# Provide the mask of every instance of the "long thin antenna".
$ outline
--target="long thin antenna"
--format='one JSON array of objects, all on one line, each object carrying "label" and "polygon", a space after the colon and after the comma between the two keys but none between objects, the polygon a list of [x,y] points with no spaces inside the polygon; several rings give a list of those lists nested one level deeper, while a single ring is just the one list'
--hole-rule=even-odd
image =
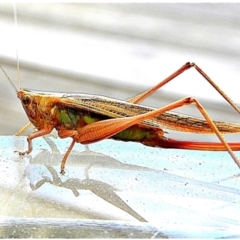
[{"label": "long thin antenna", "polygon": [[13,1],[13,5],[14,19],[15,24],[16,38],[16,52],[17,68],[17,76],[19,89],[21,89],[21,84],[20,69],[19,59],[18,50],[18,28],[17,13],[16,3],[14,2]]},{"label": "long thin antenna", "polygon": [[18,92],[17,88],[15,86],[8,75],[6,73],[2,67],[1,65],[0,67],[5,75],[9,81],[11,85],[12,85],[16,92]]}]

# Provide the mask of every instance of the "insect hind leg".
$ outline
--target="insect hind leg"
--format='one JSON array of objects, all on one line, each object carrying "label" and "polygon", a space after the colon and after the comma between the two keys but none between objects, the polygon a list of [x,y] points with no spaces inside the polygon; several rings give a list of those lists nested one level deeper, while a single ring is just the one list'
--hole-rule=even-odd
[{"label": "insect hind leg", "polygon": [[139,123],[152,117],[162,114],[167,111],[168,111],[187,105],[194,104],[206,120],[212,130],[217,136],[225,148],[229,153],[240,169],[240,162],[235,155],[229,144],[225,140],[213,121],[207,112],[197,99],[191,97],[187,97],[172,103],[168,105],[144,114],[139,115],[130,117],[118,118],[105,120],[97,122],[87,125],[79,130],[78,136],[76,136],[77,141],[83,144],[87,144],[96,142],[110,137],[128,128],[129,127]]},{"label": "insect hind leg", "polygon": [[187,70],[191,68],[194,68],[198,73],[202,75],[205,80],[209,82],[209,83],[233,108],[240,114],[240,109],[226,94],[220,87],[218,87],[216,83],[200,68],[197,64],[188,62],[185,64],[180,68],[169,76],[153,87],[147,90],[142,93],[127,100],[129,102],[137,104],[139,103],[159,89],[169,82],[176,78],[176,77],[180,75]]},{"label": "insect hind leg", "polygon": [[240,168],[240,162],[239,160],[234,153],[230,146],[226,141],[216,126],[211,118],[207,112],[197,99],[193,98],[190,98],[188,103],[186,105],[190,104],[194,104],[206,120],[208,123],[213,132],[214,132],[221,142],[225,148],[231,156],[239,168]]}]

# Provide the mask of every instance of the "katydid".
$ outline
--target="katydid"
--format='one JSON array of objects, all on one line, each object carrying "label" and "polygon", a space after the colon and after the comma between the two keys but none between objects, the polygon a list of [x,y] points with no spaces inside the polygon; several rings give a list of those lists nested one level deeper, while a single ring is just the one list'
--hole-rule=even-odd
[{"label": "katydid", "polygon": [[[189,97],[184,98],[158,109],[152,108],[139,104],[141,101],[185,71],[193,67],[206,79],[239,114],[240,110],[237,106],[196,64],[187,62],[182,67],[155,86],[140,94],[126,101],[122,101],[115,99],[102,96],[77,93],[61,93],[36,91],[25,89],[15,90],[31,123],[36,127],[37,131],[31,134],[27,137],[28,145],[27,151],[18,153],[21,155],[28,154],[32,151],[32,140],[50,133],[55,128],[58,132],[60,138],[72,137],[72,142],[62,160],[60,173],[64,175],[65,163],[75,143],[88,144],[103,140],[109,138],[116,140],[139,142],[150,147],[175,148],[182,149],[223,151],[227,151],[240,169],[240,162],[233,152],[235,150],[240,150],[240,143],[227,143],[221,134],[227,134],[240,132],[240,124],[216,121],[213,121],[207,112],[197,99]],[[168,138],[164,136],[164,129],[170,129],[178,131],[199,133],[206,134],[216,134],[221,142],[204,142],[180,141]],[[190,104],[194,104],[202,115],[204,119],[196,118],[185,115],[173,113],[168,111]],[[3,69],[2,69],[6,76],[11,81]]]}]

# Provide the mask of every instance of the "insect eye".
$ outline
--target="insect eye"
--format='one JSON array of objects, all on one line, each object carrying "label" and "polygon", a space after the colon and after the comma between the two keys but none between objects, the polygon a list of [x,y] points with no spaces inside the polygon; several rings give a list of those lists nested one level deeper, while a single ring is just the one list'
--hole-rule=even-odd
[{"label": "insect eye", "polygon": [[26,95],[22,98],[22,103],[24,106],[29,105],[31,101],[30,96]]}]

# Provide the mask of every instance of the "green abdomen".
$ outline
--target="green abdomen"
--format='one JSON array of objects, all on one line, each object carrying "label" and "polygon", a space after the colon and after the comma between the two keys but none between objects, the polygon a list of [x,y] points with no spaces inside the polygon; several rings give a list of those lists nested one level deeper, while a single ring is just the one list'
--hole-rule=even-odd
[{"label": "green abdomen", "polygon": [[[106,116],[88,111],[80,111],[73,108],[65,107],[58,107],[57,116],[59,127],[58,125],[57,129],[62,129],[77,130],[83,127],[88,124],[94,123],[94,122],[106,120],[111,118]],[[141,126],[143,125],[134,125],[122,131],[111,137],[112,139],[125,141],[129,141],[140,142],[147,145],[153,145],[154,139],[159,138],[159,133],[162,134],[162,129],[157,129]]]},{"label": "green abdomen", "polygon": [[142,143],[153,140],[154,139],[157,137],[157,131],[153,129],[141,127],[140,125],[134,125],[122,131],[113,136],[112,138],[118,140],[127,141],[142,142]]}]

